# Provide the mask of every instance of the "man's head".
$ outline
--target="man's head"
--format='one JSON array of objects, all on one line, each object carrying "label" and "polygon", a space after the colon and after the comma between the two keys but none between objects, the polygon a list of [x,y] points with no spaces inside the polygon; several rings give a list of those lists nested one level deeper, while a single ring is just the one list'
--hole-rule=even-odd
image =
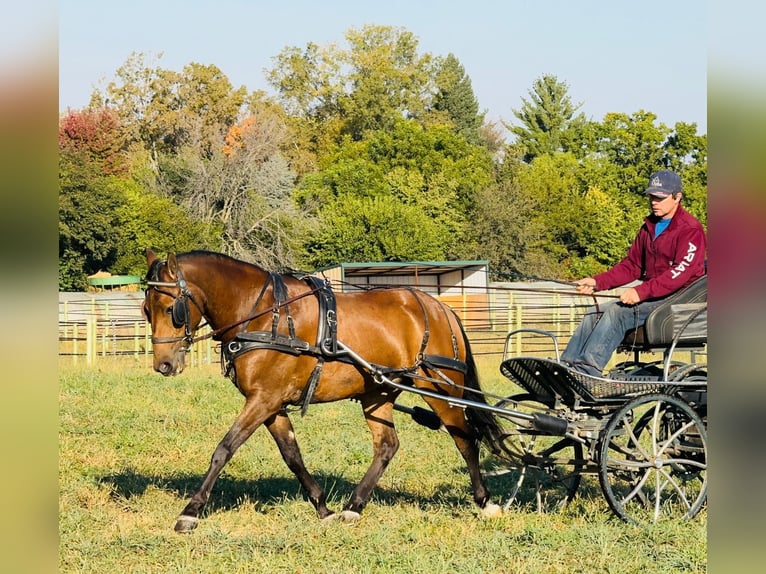
[{"label": "man's head", "polygon": [[660,218],[671,218],[676,212],[682,196],[682,185],[680,176],[673,172],[668,170],[660,170],[652,174],[649,179],[649,184],[645,192],[649,196],[651,209],[654,215]]}]

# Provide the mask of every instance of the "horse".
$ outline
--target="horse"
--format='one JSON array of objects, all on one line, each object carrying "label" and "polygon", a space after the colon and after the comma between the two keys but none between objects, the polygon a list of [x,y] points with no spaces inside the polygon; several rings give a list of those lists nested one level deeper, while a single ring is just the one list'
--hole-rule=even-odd
[{"label": "horse", "polygon": [[[198,526],[200,514],[223,467],[259,426],[264,425],[277,445],[284,461],[302,486],[321,521],[340,520],[344,522],[358,521],[377,483],[400,446],[393,420],[394,403],[404,388],[419,390],[431,410],[420,408],[450,434],[467,466],[474,499],[484,517],[502,513],[499,506],[493,503],[479,467],[479,444],[492,445],[502,431],[493,413],[482,409],[483,397],[467,335],[457,315],[450,308],[422,290],[406,287],[386,287],[335,293],[329,283],[311,275],[279,274],[223,254],[205,251],[169,254],[164,262],[151,250],[145,251],[148,268],[143,311],[151,327],[154,370],[165,376],[179,375],[184,369],[186,353],[194,342],[207,335],[221,342],[222,366],[245,400],[243,409],[215,449],[199,489],[193,495],[175,522],[175,532],[188,533]],[[328,508],[324,490],[305,468],[288,411],[301,405],[303,414],[309,405],[346,399],[358,400],[372,436],[373,454],[371,464],[339,515]],[[194,336],[205,320],[211,330],[202,336]],[[471,399],[467,407],[448,400]]]}]

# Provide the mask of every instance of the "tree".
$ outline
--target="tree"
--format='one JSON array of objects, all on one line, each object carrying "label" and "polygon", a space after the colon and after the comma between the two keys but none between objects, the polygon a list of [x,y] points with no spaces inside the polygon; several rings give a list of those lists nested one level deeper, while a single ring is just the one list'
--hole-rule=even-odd
[{"label": "tree", "polygon": [[67,112],[59,121],[59,151],[69,164],[75,163],[92,168],[94,172],[104,175],[116,175],[126,173],[128,166],[127,158],[125,154],[126,142],[118,116],[115,112],[107,108],[92,108],[83,110]]},{"label": "tree", "polygon": [[[101,270],[110,269],[116,260],[119,240],[119,222],[116,213],[125,201],[118,183],[120,179],[114,176],[86,178],[78,185],[69,185],[62,183],[59,196],[59,288],[64,291],[85,290],[87,276]],[[67,171],[66,167],[62,164],[61,171]]]},{"label": "tree", "polygon": [[513,109],[516,118],[521,122],[521,126],[505,125],[517,138],[517,144],[523,147],[525,161],[530,162],[536,157],[560,151],[568,151],[577,152],[574,137],[578,130],[585,122],[584,115],[574,115],[581,108],[582,104],[573,104],[568,93],[568,85],[552,75],[545,75],[535,81],[532,89],[528,92],[530,99],[522,98],[523,105],[520,110]]},{"label": "tree", "polygon": [[321,47],[310,42],[303,51],[295,47],[286,48],[275,59],[276,65],[268,74],[269,83],[273,86],[286,110],[300,118],[301,129],[310,130],[315,153],[320,156],[329,151],[332,144],[339,144],[344,135],[360,141],[368,131],[390,129],[402,116],[423,117],[433,91],[433,59],[429,54],[419,55],[417,51],[418,42],[412,33],[400,28],[368,25],[358,29],[351,29],[346,33],[347,49],[342,49],[335,46]]},{"label": "tree", "polygon": [[443,230],[437,221],[427,216],[417,205],[404,203],[393,197],[384,195],[372,197],[349,197],[342,200],[338,199],[321,212],[319,231],[307,241],[308,260],[314,267],[321,267],[340,262],[367,261],[403,261],[443,259],[445,246]]},{"label": "tree", "polygon": [[470,78],[465,74],[464,68],[453,54],[449,54],[440,64],[436,76],[436,93],[433,99],[433,110],[445,112],[448,117],[454,125],[456,133],[460,134],[470,143],[479,145],[483,143],[481,128],[484,121],[484,113],[480,114],[478,101],[473,91]]},{"label": "tree", "polygon": [[262,107],[229,130],[218,149],[210,150],[194,141],[182,147],[177,154],[165,156],[160,168],[167,196],[172,198],[195,220],[218,229],[221,234],[221,251],[259,264],[265,267],[292,266],[298,262],[297,247],[306,218],[291,200],[295,176],[280,151],[289,132],[281,117],[268,107]]},{"label": "tree", "polygon": [[119,185],[119,175],[127,171],[121,127],[115,114],[105,109],[92,109],[81,111],[70,111],[59,122],[59,285],[62,290],[85,290],[87,275],[109,268],[116,259],[118,241],[118,222],[114,213],[126,201]]},{"label": "tree", "polygon": [[[424,126],[414,121],[399,118],[392,130],[369,132],[363,141],[346,140],[332,157],[326,158],[319,172],[305,177],[296,197],[302,205],[315,208],[319,219],[319,239],[311,238],[307,241],[310,263],[317,265],[341,261],[352,254],[343,245],[360,245],[367,240],[377,247],[372,250],[384,260],[408,255],[415,258],[443,258],[460,257],[464,250],[466,214],[475,208],[477,190],[487,186],[493,179],[492,161],[485,148],[470,145],[447,126]],[[356,206],[367,220],[364,224],[353,224],[348,206]],[[372,255],[370,251],[357,248],[352,250],[356,257]],[[394,232],[398,217],[401,231]],[[385,226],[380,223],[385,216],[390,220]]]},{"label": "tree", "polygon": [[153,160],[157,162],[159,153],[175,153],[183,146],[193,142],[208,153],[219,147],[222,136],[239,118],[241,112],[247,101],[247,93],[244,86],[235,89],[222,71],[215,66],[190,63],[181,72],[148,66],[143,53],[133,53],[117,71],[117,79],[109,83],[104,94],[97,91],[92,97],[92,101],[100,102],[116,111],[127,129],[126,136],[129,141],[142,143],[150,152]]},{"label": "tree", "polygon": [[221,250],[221,234],[219,228],[191,218],[187,212],[167,198],[142,189],[134,179],[120,181],[125,200],[115,211],[119,239],[115,259],[110,270],[116,273],[142,276],[146,270],[146,261],[144,253],[147,248],[166,253],[200,249]]}]

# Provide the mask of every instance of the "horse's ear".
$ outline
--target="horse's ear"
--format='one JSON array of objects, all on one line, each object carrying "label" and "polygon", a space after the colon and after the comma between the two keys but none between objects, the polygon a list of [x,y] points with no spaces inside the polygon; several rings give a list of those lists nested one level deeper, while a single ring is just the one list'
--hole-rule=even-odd
[{"label": "horse's ear", "polygon": [[155,253],[150,249],[146,249],[145,254],[148,266],[151,267],[153,262],[157,259],[157,257]]},{"label": "horse's ear", "polygon": [[177,259],[175,253],[169,253],[167,259],[167,267],[172,279],[177,279],[178,266]]}]

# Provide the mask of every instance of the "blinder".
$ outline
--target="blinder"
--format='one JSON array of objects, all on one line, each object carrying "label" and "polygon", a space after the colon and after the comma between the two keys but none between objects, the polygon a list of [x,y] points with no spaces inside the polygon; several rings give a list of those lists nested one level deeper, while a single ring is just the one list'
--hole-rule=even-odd
[{"label": "blinder", "polygon": [[[168,311],[173,325],[177,329],[184,328],[185,333],[183,337],[168,337],[164,338],[152,337],[152,343],[168,343],[182,341],[189,343],[193,342],[189,301],[191,300],[197,305],[191,292],[188,288],[179,268],[178,272],[178,280],[174,282],[169,282],[154,280],[147,280],[147,295],[149,288],[154,288],[158,292],[174,298],[173,302]],[[176,296],[166,291],[159,289],[161,287],[178,287],[180,290],[180,295]],[[145,312],[147,319],[151,321],[145,302]]]},{"label": "blinder", "polygon": [[185,295],[181,295],[174,300],[171,310],[171,316],[172,322],[175,328],[186,326],[189,321],[190,316],[189,303],[188,299]]}]

